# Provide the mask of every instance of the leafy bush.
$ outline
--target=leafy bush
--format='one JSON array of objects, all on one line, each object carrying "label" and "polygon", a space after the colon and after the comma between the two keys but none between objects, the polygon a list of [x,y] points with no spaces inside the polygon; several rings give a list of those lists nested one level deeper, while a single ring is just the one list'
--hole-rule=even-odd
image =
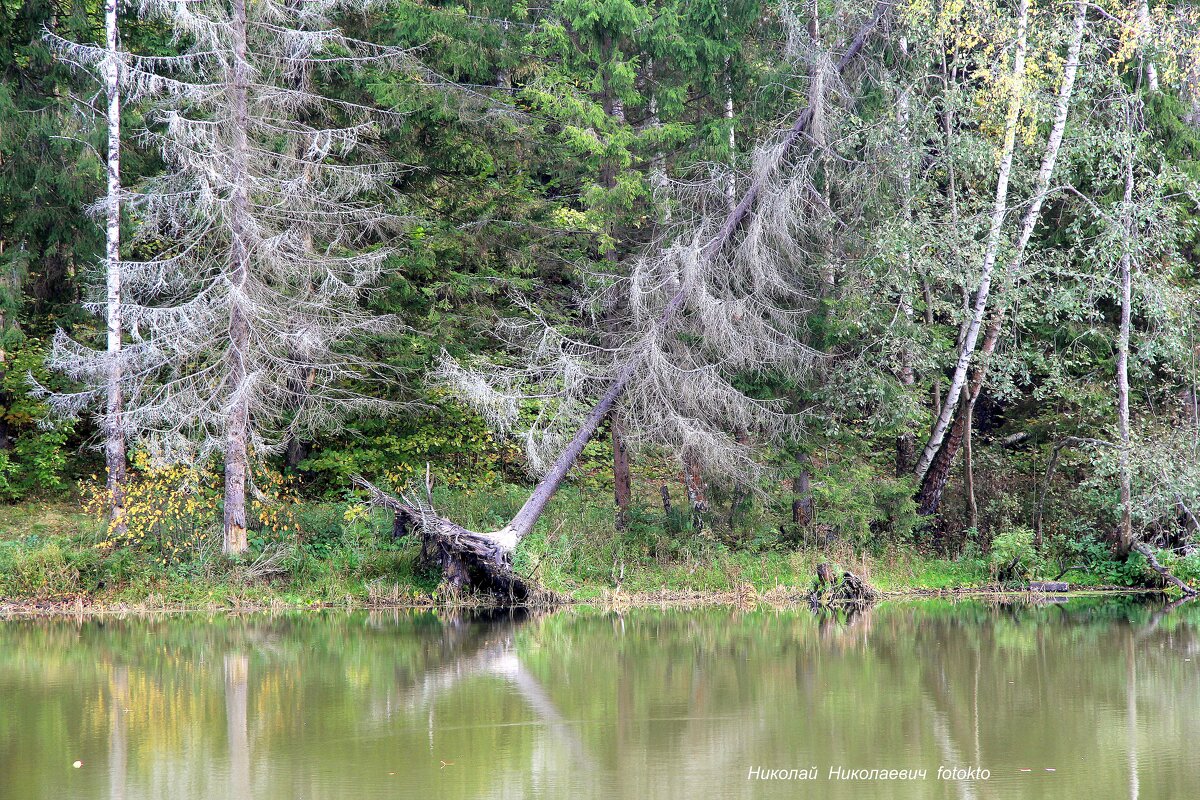
[{"label": "leafy bush", "polygon": [[[174,564],[195,557],[211,538],[209,534],[221,524],[222,502],[222,480],[215,470],[181,465],[154,467],[145,452],[137,452],[132,459],[133,465],[124,488],[124,510],[120,519],[110,521],[97,546],[103,551],[125,547],[149,552],[162,565]],[[254,491],[247,508],[251,547],[260,550],[268,545],[294,535],[298,529],[297,515],[301,505],[294,489],[294,479],[268,470],[256,470],[253,482]],[[95,474],[82,488],[85,510],[102,520],[106,519],[111,503],[111,494]]]},{"label": "leafy bush", "polygon": [[1001,582],[1029,580],[1038,564],[1037,554],[1033,544],[1034,534],[1028,528],[1014,527],[1005,530],[993,537],[989,563],[992,576]]},{"label": "leafy bush", "polygon": [[829,538],[846,541],[855,547],[880,553],[888,543],[910,541],[918,521],[911,480],[898,478],[886,471],[860,462],[838,462],[814,469],[812,479],[815,523],[829,528]]}]

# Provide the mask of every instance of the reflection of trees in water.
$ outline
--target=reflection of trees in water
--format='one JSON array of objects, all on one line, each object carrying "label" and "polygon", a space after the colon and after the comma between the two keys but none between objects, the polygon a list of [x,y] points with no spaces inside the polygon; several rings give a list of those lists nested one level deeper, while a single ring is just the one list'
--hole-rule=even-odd
[{"label": "reflection of trees in water", "polygon": [[1138,770],[1137,683],[1137,677],[1134,638],[1132,631],[1127,631],[1125,652],[1126,674],[1126,717],[1127,749],[1129,772],[1129,792],[1130,800],[1139,800],[1140,790]]},{"label": "reflection of trees in water", "polygon": [[[0,694],[16,703],[16,717],[57,721],[17,738],[0,726],[0,757],[32,764],[10,789],[22,797],[52,796],[50,754],[85,751],[88,741],[107,748],[109,797],[348,797],[351,784],[321,783],[312,770],[324,763],[366,782],[396,770],[405,787],[440,785],[444,797],[550,794],[653,797],[744,792],[748,767],[981,765],[998,772],[1056,767],[1061,778],[1144,796],[1184,796],[1183,746],[1200,733],[1197,669],[1182,660],[1198,651],[1196,604],[1171,609],[1072,602],[1068,607],[995,606],[973,602],[886,606],[858,614],[764,609],[631,610],[623,614],[588,612],[491,616],[423,612],[40,623],[0,628]],[[1004,797],[1003,783],[945,785],[947,797]],[[1079,753],[1110,754],[1080,772]],[[452,784],[439,761],[454,761]],[[230,765],[211,776],[211,763]]]},{"label": "reflection of trees in water", "polygon": [[110,727],[108,749],[109,795],[111,800],[126,800],[126,793],[128,748],[126,734],[126,715],[129,709],[129,671],[126,665],[121,664],[112,666],[109,689],[109,705]]},{"label": "reflection of trees in water", "polygon": [[243,652],[229,652],[224,655],[224,691],[230,784],[228,797],[232,800],[247,800],[250,796],[250,746],[248,728],[248,703],[249,657]]}]

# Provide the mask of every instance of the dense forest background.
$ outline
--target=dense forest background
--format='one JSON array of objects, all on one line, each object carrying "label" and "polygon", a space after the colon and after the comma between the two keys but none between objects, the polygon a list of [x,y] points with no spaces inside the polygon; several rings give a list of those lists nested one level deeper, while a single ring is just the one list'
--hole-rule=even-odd
[{"label": "dense forest background", "polygon": [[[779,553],[814,547],[881,553],[893,548],[992,562],[1012,574],[1109,563],[1136,538],[1169,550],[1181,570],[1200,522],[1198,322],[1200,318],[1200,10],[1187,1],[905,0],[887,4],[852,63],[840,63],[877,5],[856,0],[553,0],[537,7],[515,2],[399,2],[327,8],[348,37],[389,47],[393,56],[332,62],[306,75],[339,110],[363,109],[372,159],[402,166],[362,192],[389,221],[355,239],[356,251],[379,254],[377,275],[354,292],[354,313],[390,323],[359,328],[336,351],[364,366],[327,389],[346,398],[345,414],[315,415],[283,403],[251,453],[250,546],[296,540],[318,555],[367,515],[351,477],[361,474],[393,488],[430,483],[433,503],[480,527],[507,522],[613,370],[613,358],[641,336],[665,267],[654,255],[711,232],[751,186],[766,186],[736,253],[703,278],[712,289],[662,349],[672,366],[646,369],[586,446],[557,502],[575,510],[538,532],[533,548],[617,573],[636,559],[703,561],[708,552]],[[104,95],[92,65],[55,42],[104,44],[104,7],[95,1],[0,0],[0,498],[10,503],[51,497],[104,509],[103,402],[64,415],[54,398],[77,396],[87,378],[62,367],[63,342],[103,352],[105,160]],[[98,539],[185,564],[221,516],[221,453],[130,428],[126,519]],[[130,90],[123,107],[122,185],[152,196],[177,164],[158,141],[171,133],[152,91]],[[148,63],[194,51],[199,42],[150,5],[119,7],[122,49]],[[160,230],[147,237],[149,206],[131,203],[122,214],[122,259],[147,262],[170,246]],[[784,153],[778,143],[803,111],[810,120],[799,143]],[[126,324],[126,342],[151,341],[156,333]],[[210,421],[169,433],[201,440]],[[288,386],[314,383],[299,360]]]}]

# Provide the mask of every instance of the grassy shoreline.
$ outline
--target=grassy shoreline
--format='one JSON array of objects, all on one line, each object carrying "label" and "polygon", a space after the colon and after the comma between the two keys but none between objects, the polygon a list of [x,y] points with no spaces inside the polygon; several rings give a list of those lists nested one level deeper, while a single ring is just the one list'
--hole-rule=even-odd
[{"label": "grassy shoreline", "polygon": [[[387,517],[346,513],[346,504],[306,505],[302,514],[306,527],[235,562],[220,556],[215,530],[202,536],[188,558],[172,560],[149,548],[107,546],[104,526],[71,504],[59,500],[0,507],[0,615],[142,611],[233,611],[320,608],[427,608],[483,605],[478,599],[443,596],[437,572],[420,566],[416,542],[390,539]],[[714,534],[661,530],[649,525],[618,537],[603,521],[608,510],[581,496],[572,503],[560,503],[523,546],[516,565],[566,604],[645,605],[668,603],[794,603],[806,600],[818,562],[828,562],[864,577],[887,597],[1029,594],[998,583],[986,558],[945,559],[898,548],[872,554],[841,543],[818,548],[762,549],[732,547]],[[1113,586],[1101,575],[1075,571],[1065,578],[1075,591],[1140,591],[1134,587]]]},{"label": "grassy shoreline", "polygon": [[[143,603],[108,603],[89,598],[77,597],[72,601],[11,600],[0,598],[0,619],[43,617],[219,613],[244,614],[339,610],[362,611],[483,610],[492,606],[466,598],[455,601],[443,600],[434,602],[389,604],[368,601],[343,603],[317,602],[305,605],[291,605],[281,602],[266,604],[248,604],[154,605]],[[788,608],[808,605],[807,593],[798,589],[788,589],[759,595],[748,592],[711,593],[688,592],[645,593],[633,595],[613,594],[590,600],[560,598],[552,604],[532,608],[679,608],[721,606]],[[883,592],[879,602],[937,599],[966,600],[991,600],[997,602],[1055,602],[1061,597],[1077,598],[1107,596],[1167,596],[1163,589],[1110,586],[1085,587],[1062,593],[1043,593],[1017,589],[996,588],[912,589]]]}]

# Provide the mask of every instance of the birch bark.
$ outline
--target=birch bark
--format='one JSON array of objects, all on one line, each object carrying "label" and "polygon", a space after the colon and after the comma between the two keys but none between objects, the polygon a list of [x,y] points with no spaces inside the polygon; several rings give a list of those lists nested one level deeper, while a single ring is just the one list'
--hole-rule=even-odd
[{"label": "birch bark", "polygon": [[106,160],[107,182],[106,213],[106,304],[107,352],[106,403],[104,420],[106,476],[110,507],[110,520],[119,529],[124,529],[124,485],[126,477],[126,447],[121,416],[123,408],[121,351],[122,347],[122,324],[121,311],[122,289],[122,267],[120,259],[120,137],[121,133],[120,62],[118,15],[118,0],[105,0],[105,37],[106,59],[103,69],[107,106],[107,149]]},{"label": "birch bark", "polygon": [[1010,89],[1011,94],[1006,115],[1005,130],[997,179],[995,196],[981,274],[970,316],[965,326],[951,383],[940,414],[935,422],[929,438],[915,469],[916,478],[923,479],[944,439],[959,398],[965,384],[987,308],[993,272],[999,250],[1004,221],[1008,207],[1008,187],[1016,141],[1016,132],[1023,99],[1025,64],[1027,44],[1026,40],[1029,12],[1029,0],[1021,0],[1018,10],[1016,40]]},{"label": "birch bark", "polygon": [[1133,157],[1132,152],[1127,155],[1125,169],[1123,226],[1127,240],[1119,265],[1121,288],[1121,308],[1116,367],[1119,449],[1118,453],[1119,469],[1121,514],[1118,543],[1121,553],[1128,554],[1135,544],[1132,528],[1131,502],[1132,498],[1130,451],[1131,444],[1128,364],[1131,332],[1132,282],[1132,241],[1135,235],[1132,207],[1134,182]]},{"label": "birch bark", "polygon": [[[1081,0],[1075,4],[1072,32],[1058,94],[1056,98],[1051,130],[1035,182],[1034,196],[1021,220],[1013,256],[1008,265],[1006,282],[1011,285],[1018,278],[1026,249],[1039,219],[1041,210],[1048,195],[1050,183],[1064,136],[1076,79],[1086,24],[1087,4]],[[923,478],[917,502],[921,514],[932,514],[937,510],[952,462],[966,434],[966,416],[957,416],[949,435],[941,444]],[[1006,309],[1002,286],[997,293],[1000,301],[991,318],[972,373],[967,400],[972,413],[986,375],[987,359],[994,351],[999,339]]]}]

